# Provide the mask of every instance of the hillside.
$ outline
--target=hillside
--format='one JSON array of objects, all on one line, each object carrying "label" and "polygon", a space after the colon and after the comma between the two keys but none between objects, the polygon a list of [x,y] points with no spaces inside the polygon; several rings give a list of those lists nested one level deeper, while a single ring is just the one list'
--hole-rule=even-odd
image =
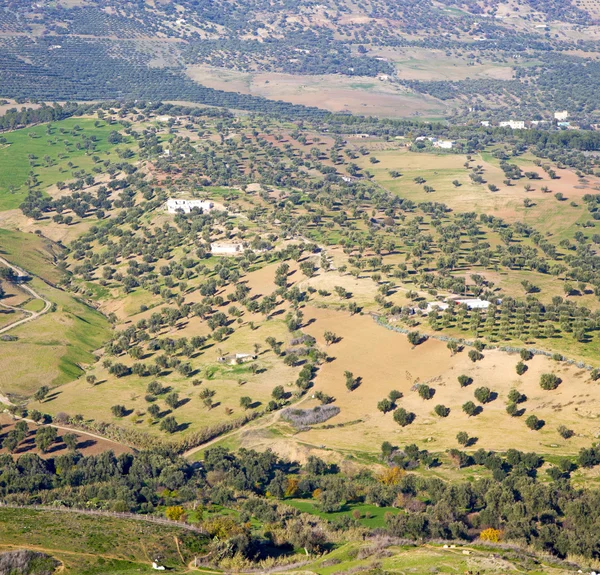
[{"label": "hillside", "polygon": [[399,575],[427,573],[590,575],[600,569],[600,230],[600,136],[598,114],[600,5],[592,0],[400,0],[269,0],[58,0],[0,1],[0,573],[11,575],[121,575],[157,572],[316,575]]},{"label": "hillside", "polygon": [[[332,0],[326,3],[272,1],[266,10],[264,3],[247,0],[156,2],[70,0],[48,3],[3,1],[0,5],[1,96],[29,100],[88,100],[113,98],[188,101],[251,110],[316,116],[315,106],[329,111],[398,117],[417,115],[429,117],[461,116],[486,118],[500,110],[504,113],[550,118],[555,111],[566,109],[583,121],[595,122],[597,109],[594,96],[600,77],[595,59],[599,11],[594,2],[565,2],[554,0],[530,0],[518,4],[488,0],[476,3],[453,0],[388,2],[381,0],[356,3],[345,0]],[[298,107],[274,102],[282,100]]]}]

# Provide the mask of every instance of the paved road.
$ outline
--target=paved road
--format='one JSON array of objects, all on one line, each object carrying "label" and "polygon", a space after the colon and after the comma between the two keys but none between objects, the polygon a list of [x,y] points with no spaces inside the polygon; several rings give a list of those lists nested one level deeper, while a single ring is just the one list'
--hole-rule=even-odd
[{"label": "paved road", "polygon": [[[34,320],[48,312],[51,306],[51,302],[38,294],[35,290],[25,283],[19,285],[33,297],[44,301],[44,308],[39,312],[34,312],[0,303],[0,306],[10,309],[17,310],[28,314],[28,317],[22,319],[0,329],[0,335],[18,326]],[[25,271],[10,263],[0,256],[0,262],[14,271],[18,277],[31,277]]]}]

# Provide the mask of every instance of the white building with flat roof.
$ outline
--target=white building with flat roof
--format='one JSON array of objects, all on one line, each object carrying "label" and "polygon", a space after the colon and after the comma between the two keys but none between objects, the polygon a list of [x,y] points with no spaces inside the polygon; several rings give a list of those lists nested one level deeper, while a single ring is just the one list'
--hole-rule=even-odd
[{"label": "white building with flat roof", "polygon": [[211,253],[214,255],[241,255],[245,251],[244,247],[242,243],[236,243],[216,242],[211,244]]},{"label": "white building with flat roof", "polygon": [[554,118],[558,121],[564,121],[568,120],[569,116],[569,112],[567,111],[560,111],[554,113]]},{"label": "white building with flat roof", "polygon": [[503,121],[499,123],[500,128],[501,127],[509,127],[514,130],[521,129],[525,129],[525,121],[509,120],[511,121]]},{"label": "white building with flat roof", "polygon": [[[457,305],[466,305],[467,308],[471,310],[476,309],[487,310],[491,304],[490,301],[479,299],[481,298],[466,298],[464,299],[459,299],[451,300]],[[444,302],[437,301],[433,302],[429,302],[424,312],[429,313],[434,310],[443,311],[450,307],[450,303]],[[499,299],[496,303],[500,303]]]},{"label": "white building with flat roof", "polygon": [[457,142],[446,140],[438,140],[434,142],[434,147],[436,147],[442,149],[453,149],[456,143]]},{"label": "white building with flat roof", "polygon": [[214,203],[210,201],[202,200],[169,199],[166,204],[168,213],[175,214],[179,212],[184,213],[190,213],[194,208],[198,208],[204,212],[211,211],[214,207]]}]

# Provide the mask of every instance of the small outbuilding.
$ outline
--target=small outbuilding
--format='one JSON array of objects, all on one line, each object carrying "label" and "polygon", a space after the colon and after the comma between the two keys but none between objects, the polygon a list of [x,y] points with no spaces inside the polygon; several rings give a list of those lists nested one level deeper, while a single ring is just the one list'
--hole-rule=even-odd
[{"label": "small outbuilding", "polygon": [[245,250],[243,243],[236,243],[216,242],[211,244],[211,253],[214,255],[241,255]]}]

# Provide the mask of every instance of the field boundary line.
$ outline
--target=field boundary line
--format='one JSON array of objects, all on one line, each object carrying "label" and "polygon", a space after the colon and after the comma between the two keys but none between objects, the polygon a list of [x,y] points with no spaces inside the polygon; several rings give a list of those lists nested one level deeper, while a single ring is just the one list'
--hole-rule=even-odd
[{"label": "field boundary line", "polygon": [[111,518],[127,519],[148,522],[166,526],[179,528],[202,534],[208,534],[203,528],[188,524],[150,515],[137,514],[133,513],[73,508],[61,506],[27,505],[8,504],[0,501],[0,509],[21,509],[39,511],[74,513],[89,516],[97,516]]}]

